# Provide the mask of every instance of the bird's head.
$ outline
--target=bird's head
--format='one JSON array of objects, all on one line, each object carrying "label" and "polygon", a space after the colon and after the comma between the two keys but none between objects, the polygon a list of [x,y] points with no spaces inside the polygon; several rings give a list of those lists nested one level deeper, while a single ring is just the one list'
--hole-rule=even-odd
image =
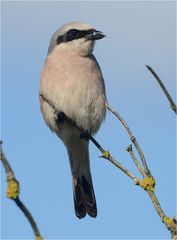
[{"label": "bird's head", "polygon": [[48,55],[49,54],[56,48],[61,48],[68,51],[84,56],[90,55],[92,53],[95,41],[104,38],[105,36],[103,33],[95,29],[91,26],[85,23],[79,22],[72,22],[66,24],[57,30],[53,35],[51,39],[48,51]]}]

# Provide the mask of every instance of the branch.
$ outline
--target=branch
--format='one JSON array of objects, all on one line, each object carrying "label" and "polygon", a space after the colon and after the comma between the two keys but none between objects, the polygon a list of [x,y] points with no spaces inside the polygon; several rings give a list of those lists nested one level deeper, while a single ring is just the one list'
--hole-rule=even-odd
[{"label": "branch", "polygon": [[29,222],[33,230],[36,240],[42,240],[39,230],[30,212],[29,211],[20,199],[19,196],[19,192],[20,186],[19,188],[19,183],[16,179],[13,171],[10,165],[3,152],[2,147],[2,141],[0,141],[1,149],[0,156],[0,160],[1,160],[4,167],[6,173],[7,183],[7,197],[14,201],[24,214]]},{"label": "branch", "polygon": [[167,228],[171,233],[173,237],[177,235],[177,226],[175,221],[167,216],[164,212],[160,205],[160,204],[154,192],[155,188],[155,181],[153,177],[152,177],[147,165],[144,155],[136,139],[132,133],[129,127],[122,117],[121,117],[119,113],[114,111],[110,106],[107,106],[107,109],[116,116],[121,123],[125,128],[129,134],[130,138],[137,150],[141,160],[144,167],[144,171],[141,167],[134,153],[131,144],[127,149],[127,150],[130,154],[135,164],[139,171],[143,176],[144,178],[143,180],[139,180],[136,184],[142,187],[148,194],[153,204],[156,211],[161,219],[161,221],[165,224]]},{"label": "branch", "polygon": [[167,98],[170,103],[170,106],[172,110],[176,113],[177,113],[177,107],[169,93],[167,89],[159,77],[153,69],[148,65],[146,65],[147,68],[152,74],[155,78],[159,84],[160,86]]}]

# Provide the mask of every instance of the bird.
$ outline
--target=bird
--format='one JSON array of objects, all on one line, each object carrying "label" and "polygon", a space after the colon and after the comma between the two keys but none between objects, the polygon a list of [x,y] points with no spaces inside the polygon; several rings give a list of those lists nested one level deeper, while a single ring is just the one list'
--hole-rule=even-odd
[{"label": "bird", "polygon": [[48,49],[48,53],[43,66],[40,77],[40,87],[39,91],[40,99],[40,108],[44,119],[47,125],[63,142],[66,148],[68,155],[71,169],[74,205],[75,213],[79,219],[83,218],[87,215],[94,218],[97,216],[97,208],[96,199],[94,191],[90,167],[89,152],[89,137],[95,134],[99,130],[101,123],[105,120],[107,102],[104,79],[101,69],[93,53],[95,42],[96,41],[105,37],[104,33],[97,30],[89,24],[75,21],[67,23],[62,26],[52,35]]}]

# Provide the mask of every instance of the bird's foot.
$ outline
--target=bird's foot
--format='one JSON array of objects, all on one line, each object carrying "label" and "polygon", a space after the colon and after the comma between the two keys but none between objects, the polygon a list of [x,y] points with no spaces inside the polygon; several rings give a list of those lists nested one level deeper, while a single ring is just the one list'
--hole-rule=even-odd
[{"label": "bird's foot", "polygon": [[89,140],[91,135],[90,131],[86,130],[87,131],[83,131],[80,135],[80,139],[85,139],[87,142]]},{"label": "bird's foot", "polygon": [[66,121],[67,117],[66,116],[63,112],[55,111],[54,114],[54,118],[57,124],[61,124],[62,123],[65,121]]}]

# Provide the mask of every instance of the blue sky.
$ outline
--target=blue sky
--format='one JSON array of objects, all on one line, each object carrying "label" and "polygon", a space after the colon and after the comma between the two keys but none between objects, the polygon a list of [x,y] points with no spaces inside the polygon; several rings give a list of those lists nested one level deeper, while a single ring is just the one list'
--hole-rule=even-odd
[{"label": "blue sky", "polygon": [[[40,74],[46,55],[51,34],[59,27],[68,21],[79,20],[89,23],[106,34],[106,38],[97,42],[94,53],[101,66],[105,80],[108,101],[113,108],[118,110],[120,114],[124,117],[134,133],[142,148],[151,171],[156,180],[156,194],[166,214],[171,217],[175,215],[176,206],[176,157],[175,114],[170,110],[168,102],[153,77],[143,65],[148,64],[152,66],[160,76],[174,99],[176,91],[175,46],[175,1],[116,1],[112,2],[90,1],[67,2],[47,1],[2,1],[2,53],[1,66],[2,90],[1,97],[2,103],[1,114],[3,147],[6,155],[13,168],[21,187],[21,198],[31,211],[45,239],[83,239],[87,238],[98,239],[123,239],[162,239],[171,237],[161,222],[150,201],[146,192],[135,186],[131,180],[107,161],[98,158],[99,152],[94,145],[90,144],[91,167],[98,208],[98,215],[96,219],[87,217],[81,220],[77,219],[74,213],[70,170],[65,148],[61,141],[47,128],[40,113],[38,93]],[[130,143],[127,134],[121,125],[109,112],[106,119],[96,137],[99,142],[112,153],[114,157],[135,174],[139,175],[130,157],[125,149]],[[2,185],[1,196],[1,239],[33,239],[33,233],[28,223],[23,215],[11,201],[5,197],[6,179],[3,168],[1,174]]]}]

